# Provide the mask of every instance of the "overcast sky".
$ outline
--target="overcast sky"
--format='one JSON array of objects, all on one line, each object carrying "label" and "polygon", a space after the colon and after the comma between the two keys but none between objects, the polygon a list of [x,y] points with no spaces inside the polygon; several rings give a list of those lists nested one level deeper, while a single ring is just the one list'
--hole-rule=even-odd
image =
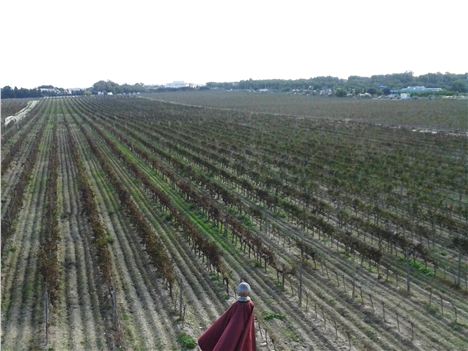
[{"label": "overcast sky", "polygon": [[63,87],[88,87],[100,79],[131,83],[159,84],[179,80],[197,83],[212,81],[236,81],[244,79],[289,78],[293,79],[329,75],[345,78],[351,75],[369,75],[411,71],[418,75],[430,72],[468,73],[467,25],[468,0],[442,0],[343,1],[331,0],[288,1],[194,0],[185,1],[131,0],[82,0],[78,1],[58,0],[3,0],[0,9],[1,48],[0,59],[0,85],[31,87],[47,84]]}]

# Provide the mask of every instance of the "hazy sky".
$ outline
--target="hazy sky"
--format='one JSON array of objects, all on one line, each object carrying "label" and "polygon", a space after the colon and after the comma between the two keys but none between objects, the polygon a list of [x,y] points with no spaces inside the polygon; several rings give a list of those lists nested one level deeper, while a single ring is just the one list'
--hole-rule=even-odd
[{"label": "hazy sky", "polygon": [[75,1],[63,0],[2,0],[0,10],[1,49],[0,60],[0,85],[34,87],[44,83],[64,87],[86,87],[101,79],[109,79],[121,83],[165,83],[177,80],[199,83],[210,81],[234,81],[251,78],[308,78],[321,75],[330,75],[342,77],[412,71],[417,75],[432,72],[468,73],[467,24],[468,0],[433,0],[351,1],[324,0],[294,1],[219,0],[213,1],[194,0],[184,1],[130,0],[126,1],[88,0]]}]

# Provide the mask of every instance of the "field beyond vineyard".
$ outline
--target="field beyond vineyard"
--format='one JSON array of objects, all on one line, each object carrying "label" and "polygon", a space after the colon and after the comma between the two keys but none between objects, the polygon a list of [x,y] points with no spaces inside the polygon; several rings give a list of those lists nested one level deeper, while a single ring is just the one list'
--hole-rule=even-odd
[{"label": "field beyond vineyard", "polygon": [[186,104],[238,110],[250,112],[258,112],[336,120],[343,120],[348,119],[356,121],[395,127],[405,127],[449,131],[466,131],[468,123],[468,99],[457,100],[451,99],[432,99],[422,98],[415,100],[395,100],[381,99],[325,97],[298,95],[283,93],[259,93],[239,91],[207,90],[203,91],[167,92],[145,94],[145,97],[156,100]]},{"label": "field beyond vineyard", "polygon": [[[344,102],[332,99],[307,105],[303,97],[289,97],[285,104],[257,95],[226,103],[204,94],[204,99],[158,94],[148,98],[113,96],[41,99],[24,118],[2,129],[2,239],[1,244],[2,350],[190,350],[190,344],[235,300],[235,286],[243,279],[253,287],[258,350],[468,350],[468,138],[466,134],[466,101]],[[26,106],[20,100],[2,101],[2,110],[13,114]],[[413,132],[412,127],[438,129],[438,133]],[[207,107],[155,101],[160,99]]]}]

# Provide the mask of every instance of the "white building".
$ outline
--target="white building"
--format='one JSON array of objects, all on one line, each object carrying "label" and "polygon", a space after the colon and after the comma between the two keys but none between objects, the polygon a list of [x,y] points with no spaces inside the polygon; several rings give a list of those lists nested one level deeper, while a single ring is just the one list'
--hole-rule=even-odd
[{"label": "white building", "polygon": [[164,86],[164,87],[169,88],[175,88],[173,89],[180,88],[188,87],[191,85],[182,81],[174,81],[165,85]]},{"label": "white building", "polygon": [[434,92],[438,92],[442,91],[442,88],[427,88],[424,86],[409,86],[406,88],[400,89],[400,93],[423,93]]}]

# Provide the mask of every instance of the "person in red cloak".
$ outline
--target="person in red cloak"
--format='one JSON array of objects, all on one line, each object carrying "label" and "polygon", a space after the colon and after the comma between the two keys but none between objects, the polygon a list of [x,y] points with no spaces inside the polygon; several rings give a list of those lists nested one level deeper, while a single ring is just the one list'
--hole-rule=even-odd
[{"label": "person in red cloak", "polygon": [[255,351],[256,347],[254,317],[254,305],[249,296],[251,289],[248,283],[242,281],[238,288],[239,299],[218,319],[212,325],[198,340],[198,344],[202,351]]}]

